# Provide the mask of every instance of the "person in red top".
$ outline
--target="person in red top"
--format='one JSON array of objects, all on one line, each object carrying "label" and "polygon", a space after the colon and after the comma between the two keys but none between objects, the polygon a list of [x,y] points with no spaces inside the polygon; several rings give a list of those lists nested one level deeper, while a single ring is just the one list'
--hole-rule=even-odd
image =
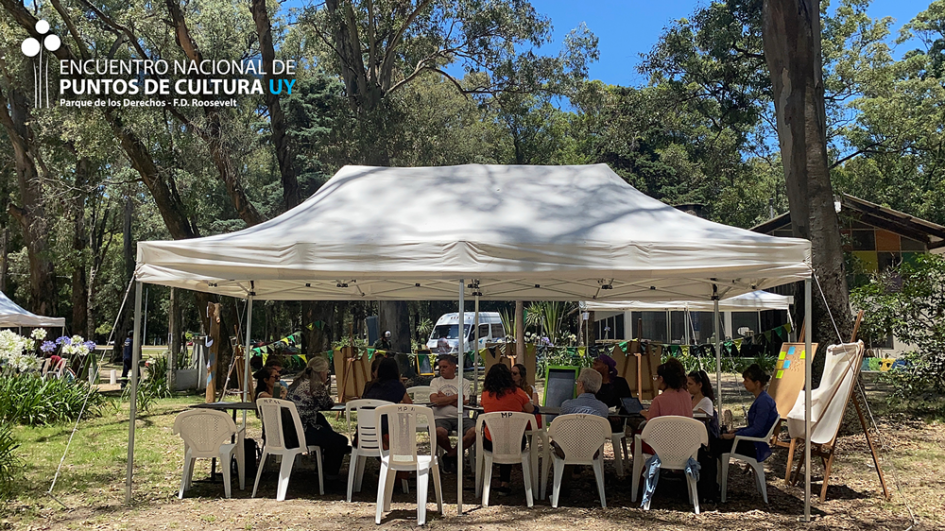
[{"label": "person in red top", "polygon": [[[496,364],[491,367],[484,380],[482,397],[480,403],[485,413],[500,412],[504,411],[534,413],[535,409],[530,397],[514,383],[510,369],[503,364]],[[499,464],[500,485],[495,491],[501,495],[508,495],[510,491],[511,465]],[[492,449],[491,435],[487,428],[484,434],[483,447],[488,450]],[[473,432],[466,435],[473,438],[477,435]],[[523,439],[522,443],[524,448],[525,441]]]}]

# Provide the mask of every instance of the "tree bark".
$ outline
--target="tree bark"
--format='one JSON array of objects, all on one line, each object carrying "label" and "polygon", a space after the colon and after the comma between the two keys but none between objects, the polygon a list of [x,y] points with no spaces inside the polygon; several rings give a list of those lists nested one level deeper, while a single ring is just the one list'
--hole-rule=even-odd
[{"label": "tree bark", "polygon": [[794,235],[811,241],[814,273],[819,280],[827,302],[826,307],[814,289],[814,333],[817,341],[826,344],[833,343],[837,335],[826,312],[833,314],[842,338],[849,337],[852,330],[852,316],[850,311],[838,221],[830,179],[826,143],[826,116],[825,112],[819,0],[765,0],[763,8],[763,35],[765,55],[772,82],[778,132]]},{"label": "tree bark", "polygon": [[0,292],[6,293],[7,289],[6,281],[8,273],[8,255],[9,235],[9,231],[8,227],[4,227],[0,236]]},{"label": "tree bark", "polygon": [[[217,107],[204,106],[204,112],[207,122],[207,128],[196,127],[193,123],[187,123],[207,144],[213,162],[239,216],[246,224],[251,226],[265,221],[265,217],[259,213],[246,194],[241,182],[236,166],[233,162],[225,142],[223,127],[223,116]],[[191,36],[178,0],[165,0],[175,32],[176,41],[190,60],[199,63],[204,60],[204,56]],[[184,116],[177,112],[176,116]]]},{"label": "tree bark", "polygon": [[395,352],[406,353],[411,353],[410,333],[409,326],[409,310],[407,301],[380,301],[379,306],[379,332],[382,336],[385,331],[391,331],[392,335],[391,339],[392,349]]},{"label": "tree bark", "polygon": [[[301,203],[301,193],[287,133],[287,121],[278,96],[269,92],[264,91],[264,100],[269,110],[271,137],[279,165],[283,189],[284,210],[289,210]],[[265,87],[273,77],[273,63],[275,55],[272,34],[271,24],[267,9],[265,0],[252,0],[250,9],[256,26],[262,59],[263,68],[266,73],[262,79]]]},{"label": "tree bark", "polygon": [[[7,209],[19,225],[26,244],[30,273],[30,310],[41,315],[58,315],[54,266],[50,260],[47,237],[49,232],[49,226],[43,201],[43,192],[38,167],[39,154],[30,123],[32,119],[26,95],[16,86],[8,85],[7,94],[0,90],[0,120],[12,145],[21,206],[10,204]],[[0,66],[6,71],[6,64],[0,60]]]},{"label": "tree bark", "polygon": [[72,244],[73,254],[72,291],[71,295],[72,311],[72,329],[77,333],[83,334],[86,338],[91,339],[92,333],[89,326],[88,303],[89,286],[86,268],[86,263],[88,244],[88,237],[86,232],[85,209],[87,195],[85,191],[92,168],[92,163],[86,156],[77,160],[75,167],[75,193],[72,216],[73,230],[73,240]]}]

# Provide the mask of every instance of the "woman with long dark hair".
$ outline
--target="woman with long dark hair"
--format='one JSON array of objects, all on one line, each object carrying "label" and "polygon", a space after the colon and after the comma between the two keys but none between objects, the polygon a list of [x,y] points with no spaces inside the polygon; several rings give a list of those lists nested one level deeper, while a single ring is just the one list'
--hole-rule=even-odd
[{"label": "woman with long dark hair", "polygon": [[252,375],[256,378],[254,402],[260,398],[275,398],[284,399],[284,387],[277,385],[279,378],[279,371],[273,367],[265,366]]},{"label": "woman with long dark hair", "polygon": [[399,368],[397,361],[392,358],[383,358],[378,365],[376,373],[376,379],[369,389],[363,394],[363,398],[370,399],[384,400],[393,403],[400,403],[411,404],[412,400],[407,393],[405,387],[400,379]]},{"label": "woman with long dark hair", "polygon": [[345,453],[349,450],[347,437],[334,431],[321,412],[332,409],[334,403],[329,390],[329,367],[327,358],[315,355],[308,363],[305,369],[297,375],[288,390],[288,399],[295,403],[305,434],[306,442],[311,445],[319,445],[322,449],[325,478],[336,479]]},{"label": "woman with long dark hair", "polygon": [[538,405],[540,401],[537,393],[531,385],[527,381],[527,370],[525,366],[519,363],[512,366],[511,373],[513,381],[518,388],[522,389],[531,400],[534,405]]},{"label": "woman with long dark hair", "polygon": [[[510,369],[503,364],[497,363],[490,368],[484,380],[481,405],[485,413],[500,412],[504,411],[534,413],[535,409],[529,396],[515,384]],[[505,465],[499,464],[500,484],[496,491],[500,495],[506,495],[510,493],[511,465]],[[491,433],[485,429],[483,447],[488,450],[492,449]],[[471,436],[475,437],[474,431]],[[523,448],[525,443],[523,439]]]},{"label": "woman with long dark hair", "polygon": [[714,413],[714,409],[713,402],[715,398],[715,394],[708,376],[705,371],[691,371],[688,375],[687,389],[692,397],[692,408],[694,413],[701,412],[711,417]]},{"label": "woman with long dark hair", "polygon": [[720,449],[714,453],[718,455],[733,450],[740,454],[755,458],[760,462],[767,458],[771,453],[769,445],[765,442],[753,442],[741,441],[736,449],[728,442],[738,435],[750,437],[762,437],[766,435],[775,421],[775,418],[778,414],[776,404],[772,397],[766,393],[765,388],[771,377],[757,364],[752,364],[742,373],[743,379],[743,385],[755,398],[748,412],[747,420],[748,426],[721,434]]}]

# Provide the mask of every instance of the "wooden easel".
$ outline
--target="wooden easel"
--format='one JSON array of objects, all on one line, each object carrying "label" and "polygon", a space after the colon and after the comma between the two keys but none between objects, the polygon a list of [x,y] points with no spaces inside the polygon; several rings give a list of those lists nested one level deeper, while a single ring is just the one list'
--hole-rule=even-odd
[{"label": "wooden easel", "polygon": [[[811,448],[811,457],[820,457],[824,468],[824,474],[820,496],[822,501],[826,500],[826,494],[829,481],[829,476],[837,451],[836,440],[842,427],[842,421],[834,437],[828,444],[813,444]],[[860,401],[860,397],[854,384],[851,390],[851,395],[848,399],[852,399],[859,420],[868,444],[876,470],[880,480],[884,496],[888,499],[890,496],[878,457]],[[804,463],[804,454],[801,454],[791,480],[792,485],[796,483],[799,477],[800,470]],[[850,342],[855,342],[864,311],[860,310],[858,313]],[[791,457],[790,453],[787,468],[790,474],[791,462]],[[795,445],[793,439],[791,445]]]}]

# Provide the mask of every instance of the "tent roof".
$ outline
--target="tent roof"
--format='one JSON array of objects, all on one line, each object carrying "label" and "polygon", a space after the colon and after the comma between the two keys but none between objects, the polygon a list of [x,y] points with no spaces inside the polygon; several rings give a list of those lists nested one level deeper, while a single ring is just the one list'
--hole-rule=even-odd
[{"label": "tent roof", "polygon": [[[701,300],[703,301],[586,301],[585,306],[588,311],[653,311],[672,310],[683,311],[687,309],[691,311],[714,311],[714,302]],[[755,291],[719,301],[719,311],[789,310],[789,306],[793,303],[793,297],[780,295],[763,291]]]},{"label": "tent roof", "polygon": [[18,305],[8,298],[4,293],[0,292],[0,327],[65,327],[65,319],[41,316],[29,312]]},{"label": "tent roof", "polygon": [[409,168],[346,166],[301,205],[276,218],[241,231],[189,240],[138,242],[137,280],[237,297],[291,300],[456,300],[458,279],[478,283],[481,298],[489,300],[629,300],[711,299],[715,283],[720,297],[730,296],[810,277],[810,242],[798,239],[773,237],[707,221],[679,211],[634,189],[604,164],[583,166],[517,166],[475,165]]}]

